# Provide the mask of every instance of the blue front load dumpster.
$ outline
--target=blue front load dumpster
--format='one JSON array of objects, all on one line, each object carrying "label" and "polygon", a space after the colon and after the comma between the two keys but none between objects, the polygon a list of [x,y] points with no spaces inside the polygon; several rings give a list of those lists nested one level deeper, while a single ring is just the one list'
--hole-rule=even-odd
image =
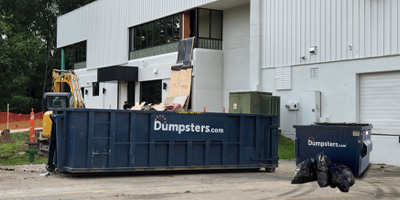
[{"label": "blue front load dumpster", "polygon": [[56,168],[60,171],[72,173],[115,172],[147,171],[158,170],[190,170],[211,169],[266,168],[266,171],[274,171],[278,164],[278,120],[277,115],[244,114],[206,113],[181,113],[146,111],[87,109],[61,109],[55,111],[52,117],[53,121],[48,164],[47,168],[51,170]]},{"label": "blue front load dumpster", "polygon": [[296,161],[297,164],[307,159],[315,157],[318,153],[322,152],[330,158],[332,162],[343,164],[350,168],[355,176],[359,176],[369,166],[369,155],[372,150],[371,133],[372,125],[368,124],[330,123],[318,123],[311,125],[295,125],[296,133],[295,147]]}]

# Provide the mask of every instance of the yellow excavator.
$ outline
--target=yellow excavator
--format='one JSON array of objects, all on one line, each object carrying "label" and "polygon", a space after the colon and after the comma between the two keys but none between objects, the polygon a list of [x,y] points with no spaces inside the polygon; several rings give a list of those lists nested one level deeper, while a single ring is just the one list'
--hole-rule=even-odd
[{"label": "yellow excavator", "polygon": [[[52,73],[52,92],[46,92],[43,97],[44,101],[44,106],[43,125],[43,129],[38,138],[39,146],[39,150],[40,154],[47,154],[49,145],[49,139],[51,134],[51,130],[52,122],[49,115],[53,114],[53,109],[62,108],[85,108],[79,84],[77,75],[71,70],[58,70],[54,69]],[[63,90],[67,91],[69,92],[64,92]]]}]

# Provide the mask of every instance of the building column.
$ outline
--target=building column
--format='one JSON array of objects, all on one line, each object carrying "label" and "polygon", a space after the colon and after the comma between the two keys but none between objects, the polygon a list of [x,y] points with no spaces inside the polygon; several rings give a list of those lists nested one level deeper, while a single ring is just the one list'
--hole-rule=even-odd
[{"label": "building column", "polygon": [[261,79],[262,47],[262,0],[251,0],[250,5],[250,64],[249,68],[250,72],[249,71],[250,77],[250,91],[261,91],[262,82]]}]

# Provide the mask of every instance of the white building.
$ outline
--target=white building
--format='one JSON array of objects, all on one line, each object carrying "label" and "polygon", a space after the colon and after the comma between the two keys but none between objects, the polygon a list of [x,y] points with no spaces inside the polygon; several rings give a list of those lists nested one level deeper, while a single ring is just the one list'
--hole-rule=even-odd
[{"label": "white building", "polygon": [[[57,48],[75,47],[75,70],[79,76],[87,107],[121,109],[124,101],[129,100],[131,104],[145,100],[163,102],[168,94],[170,69],[177,59],[177,41],[192,36],[198,37],[192,63],[194,68],[191,102],[191,111],[202,111],[205,106],[208,112],[221,112],[223,106],[229,109],[229,92],[254,91],[270,92],[281,97],[281,129],[285,136],[294,138],[293,124],[310,124],[316,121],[371,123],[374,127],[372,139],[374,149],[371,155],[371,162],[400,165],[400,159],[393,159],[400,151],[400,0],[332,0],[328,1],[310,0],[116,0],[99,0],[59,17]],[[300,109],[291,111],[284,106],[298,104]]]}]

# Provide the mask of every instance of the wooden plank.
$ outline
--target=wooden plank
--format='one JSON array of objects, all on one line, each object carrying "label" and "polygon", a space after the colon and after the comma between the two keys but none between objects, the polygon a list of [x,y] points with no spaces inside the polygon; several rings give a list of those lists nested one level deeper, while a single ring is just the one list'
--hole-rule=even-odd
[{"label": "wooden plank", "polygon": [[171,71],[170,86],[168,97],[183,96],[189,96],[190,94],[191,85],[192,73],[192,68],[186,68],[188,69],[183,69],[179,71]]},{"label": "wooden plank", "polygon": [[190,16],[189,12],[184,12],[182,16],[183,20],[182,19],[183,23],[183,35],[182,39],[186,39],[190,37]]},{"label": "wooden plank", "polygon": [[170,86],[168,97],[184,96],[188,97],[186,101],[185,105],[181,105],[184,107],[188,104],[190,95],[192,78],[192,68],[185,68],[187,69],[182,69],[179,71],[171,71]]}]

